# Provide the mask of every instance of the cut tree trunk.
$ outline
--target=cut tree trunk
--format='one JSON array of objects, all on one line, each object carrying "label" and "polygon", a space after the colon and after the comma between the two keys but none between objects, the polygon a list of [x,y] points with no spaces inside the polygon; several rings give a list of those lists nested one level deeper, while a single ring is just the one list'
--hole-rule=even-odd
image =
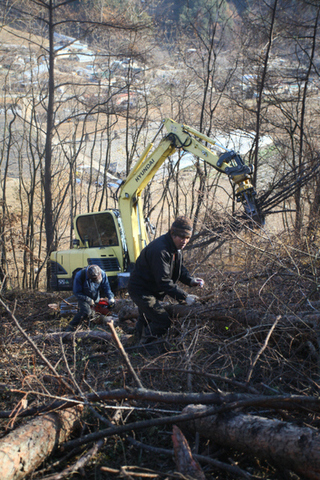
[{"label": "cut tree trunk", "polygon": [[67,441],[73,431],[78,427],[82,409],[80,406],[76,408],[70,409],[38,417],[24,425],[11,432],[0,440],[0,464],[1,480],[19,480],[24,478],[31,473],[53,452],[55,448]]},{"label": "cut tree trunk", "polygon": [[65,341],[73,341],[74,338],[77,339],[103,340],[112,341],[112,334],[108,332],[103,331],[87,330],[80,330],[75,332],[60,332],[38,335],[31,338],[36,342],[38,341],[53,342],[60,342],[60,340]]},{"label": "cut tree trunk", "polygon": [[[277,315],[269,314],[256,310],[235,307],[231,308],[224,308],[218,305],[210,304],[197,303],[191,306],[180,304],[163,304],[164,308],[172,318],[177,317],[183,317],[192,314],[205,321],[214,322],[226,322],[235,321],[246,326],[255,326],[264,324],[272,324],[277,320]],[[279,325],[289,325],[293,328],[298,328],[305,324],[313,328],[318,326],[320,322],[320,313],[300,312],[295,315],[282,315],[278,322]],[[119,322],[138,318],[138,309],[133,303],[126,303],[118,310]]]},{"label": "cut tree trunk", "polygon": [[[34,342],[56,343],[60,343],[61,339],[64,342],[71,342],[75,339],[79,339],[84,340],[88,339],[94,341],[101,341],[101,340],[113,342],[113,337],[111,333],[100,330],[99,331],[93,330],[80,330],[75,332],[60,332],[52,333],[40,334],[36,336],[30,337]],[[17,337],[17,338],[10,340],[14,343],[21,343],[26,341],[23,337]],[[123,335],[121,338],[122,343],[125,344],[130,337],[129,335]]]},{"label": "cut tree trunk", "polygon": [[[211,439],[219,445],[233,448],[270,461],[277,466],[293,471],[307,479],[320,480],[320,436],[318,431],[307,427],[299,427],[289,423],[275,419],[269,419],[257,416],[233,413],[225,413],[223,414],[210,416],[198,419],[188,423],[182,429],[197,432],[202,436]],[[201,411],[205,411],[208,407],[201,405],[190,405],[184,409],[182,413],[195,413]]]},{"label": "cut tree trunk", "polygon": [[[182,304],[164,304],[163,307],[168,312],[170,316],[174,317],[179,316],[177,317],[182,317],[187,315],[194,311],[195,313],[199,311],[199,308],[203,310],[203,307],[198,305],[194,307]],[[118,312],[118,317],[120,322],[123,321],[133,319],[137,319],[139,315],[138,307],[131,303],[127,303],[120,308]]]}]

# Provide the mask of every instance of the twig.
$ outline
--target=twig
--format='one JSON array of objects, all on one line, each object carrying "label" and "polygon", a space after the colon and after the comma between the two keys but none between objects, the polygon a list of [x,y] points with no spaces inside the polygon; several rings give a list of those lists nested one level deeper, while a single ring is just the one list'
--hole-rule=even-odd
[{"label": "twig", "polygon": [[129,358],[123,347],[123,346],[118,336],[114,327],[113,320],[111,319],[107,321],[110,328],[112,335],[113,338],[120,352],[123,357],[125,362],[131,373],[136,383],[139,388],[143,389],[143,387],[142,383],[140,379],[133,368]]},{"label": "twig", "polygon": [[281,318],[281,315],[279,315],[270,329],[264,343],[258,352],[255,358],[250,367],[247,375],[246,382],[249,383],[255,366],[260,357],[263,352],[267,347],[270,338],[277,324]]},{"label": "twig", "polygon": [[101,439],[84,455],[73,465],[63,470],[62,472],[48,476],[42,477],[42,480],[61,480],[74,473],[88,464],[91,459],[97,454],[102,447],[104,443],[104,439]]},{"label": "twig", "polygon": [[103,472],[111,473],[116,474],[121,478],[125,476],[129,477],[150,478],[159,478],[159,474],[152,471],[147,471],[146,469],[140,468],[139,467],[139,471],[135,472],[132,470],[138,468],[134,466],[121,466],[121,468],[119,469],[114,469],[107,467],[102,467],[99,469]]},{"label": "twig", "polygon": [[246,383],[237,381],[231,378],[226,377],[221,375],[209,373],[210,372],[205,372],[199,368],[195,364],[194,369],[189,370],[189,369],[171,367],[167,367],[142,366],[141,371],[145,370],[148,371],[160,371],[162,372],[167,371],[171,373],[174,371],[188,374],[192,374],[195,376],[199,376],[199,375],[207,377],[212,379],[216,381],[220,381],[243,389],[247,391],[252,394],[259,394],[258,390],[253,387],[248,386]]},{"label": "twig", "polygon": [[61,301],[66,304],[66,305],[71,306],[75,308],[79,309],[79,308],[76,304],[68,302],[67,300],[60,297]]},{"label": "twig", "polygon": [[35,477],[36,478],[41,478],[41,480],[45,477],[41,476],[48,472],[48,470],[58,469],[63,463],[67,462],[70,458],[75,456],[78,455],[78,456],[82,454],[85,448],[80,447],[80,448],[69,451],[65,456],[59,458],[59,460],[55,461],[51,464],[47,466],[44,465],[44,468],[40,470],[37,470]]},{"label": "twig", "polygon": [[12,318],[18,329],[32,347],[49,369],[51,371],[60,379],[62,384],[66,387],[67,391],[70,391],[70,386],[61,376],[47,359],[38,348],[37,346],[21,326],[19,322],[13,313],[7,306],[0,297],[0,302]]},{"label": "twig", "polygon": [[198,301],[202,303],[204,303],[216,297],[216,293],[212,293],[214,294],[209,294],[205,296],[199,297]]},{"label": "twig", "polygon": [[[130,466],[123,466],[119,469],[116,469],[108,467],[103,466],[99,469],[103,472],[110,473],[118,475],[118,478],[122,478],[124,476],[130,477],[149,478],[159,478],[160,474],[166,478],[171,478],[183,480],[184,479],[188,480],[183,475],[179,474],[169,473],[165,473],[148,469],[142,467]],[[139,469],[137,472],[134,472],[134,469]]]},{"label": "twig", "polygon": [[[220,469],[228,472],[234,475],[237,475],[247,479],[257,478],[244,471],[235,465],[232,466],[220,461],[207,456],[205,456],[193,453],[192,456],[198,461],[210,464]],[[130,444],[138,448],[141,448],[151,452],[172,457],[174,454],[174,450],[167,449],[150,446],[136,440],[132,437],[128,436],[127,439]]]}]

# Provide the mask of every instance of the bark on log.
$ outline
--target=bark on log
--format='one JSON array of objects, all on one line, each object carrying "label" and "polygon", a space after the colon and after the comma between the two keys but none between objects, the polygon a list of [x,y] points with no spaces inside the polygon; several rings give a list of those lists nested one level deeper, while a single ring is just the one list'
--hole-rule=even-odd
[{"label": "bark on log", "polygon": [[[201,436],[211,439],[219,445],[231,447],[270,461],[277,465],[290,470],[312,480],[320,480],[320,435],[318,431],[307,427],[299,427],[292,424],[275,419],[269,419],[258,416],[232,413],[227,413],[198,419],[183,426],[184,430],[198,431]],[[194,413],[207,410],[208,407],[201,405],[190,405],[184,409],[182,413]]]},{"label": "bark on log", "polygon": [[[215,322],[229,322],[233,320],[246,326],[253,326],[269,324],[273,324],[276,320],[277,316],[272,314],[265,314],[265,312],[249,310],[249,309],[235,307],[231,308],[226,308],[212,304],[210,305],[205,305],[201,302],[191,306],[180,304],[164,304],[164,307],[171,317],[183,317],[187,315],[193,314],[206,321]],[[308,312],[301,312],[294,315],[283,315],[279,321],[279,325],[289,325],[293,327],[300,327],[303,323],[313,328],[319,325],[320,321],[320,314]],[[131,303],[124,305],[119,311],[119,322],[138,318],[138,308]]]},{"label": "bark on log", "polygon": [[[71,332],[61,332],[46,334],[42,334],[35,336],[31,337],[34,342],[43,342],[48,343],[59,342],[60,344],[60,339],[65,342],[73,341],[73,339],[88,339],[96,341],[102,340],[109,341],[113,341],[113,337],[111,333],[103,331],[89,330],[83,330],[85,331]],[[17,343],[25,342],[25,338],[19,338],[19,337],[11,340],[12,342]],[[121,338],[122,343],[126,345],[126,341],[131,337],[127,335],[123,335]]]},{"label": "bark on log", "polygon": [[[168,312],[170,316],[175,317],[177,316],[182,317],[188,315],[191,311],[197,312],[203,310],[203,306],[199,305],[194,307],[182,304],[164,304],[164,309]],[[132,304],[126,304],[119,310],[118,315],[120,322],[126,320],[137,319],[139,314],[138,309],[139,308]]]},{"label": "bark on log", "polygon": [[60,332],[41,335],[36,336],[31,338],[35,341],[56,342],[60,342],[60,338],[64,341],[71,341],[75,338],[76,339],[81,339],[104,340],[112,340],[112,334],[108,332],[101,331],[83,330],[85,331],[71,332]]},{"label": "bark on log", "polygon": [[19,480],[24,478],[35,470],[54,450],[58,446],[67,441],[73,431],[78,427],[82,410],[81,406],[56,413],[50,414],[36,418],[24,425],[16,429],[0,440],[0,471],[2,480]]}]

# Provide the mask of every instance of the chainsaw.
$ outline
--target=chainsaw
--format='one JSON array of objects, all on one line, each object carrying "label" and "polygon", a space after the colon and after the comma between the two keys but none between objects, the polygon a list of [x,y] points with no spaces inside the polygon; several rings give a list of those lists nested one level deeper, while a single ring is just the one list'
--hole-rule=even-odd
[{"label": "chainsaw", "polygon": [[94,311],[103,315],[107,315],[109,314],[112,307],[110,307],[109,302],[105,299],[101,299],[97,304],[96,302],[93,306],[92,304],[91,307]]}]

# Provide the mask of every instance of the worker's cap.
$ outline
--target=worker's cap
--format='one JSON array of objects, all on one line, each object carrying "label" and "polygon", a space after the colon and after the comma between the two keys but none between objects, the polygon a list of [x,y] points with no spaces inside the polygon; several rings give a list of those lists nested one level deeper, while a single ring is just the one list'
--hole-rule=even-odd
[{"label": "worker's cap", "polygon": [[192,223],[190,219],[186,216],[180,216],[172,223],[170,231],[173,236],[187,237],[191,237],[192,233]]},{"label": "worker's cap", "polygon": [[87,274],[89,279],[96,283],[100,283],[102,279],[102,273],[100,267],[97,265],[90,265],[87,270]]}]

